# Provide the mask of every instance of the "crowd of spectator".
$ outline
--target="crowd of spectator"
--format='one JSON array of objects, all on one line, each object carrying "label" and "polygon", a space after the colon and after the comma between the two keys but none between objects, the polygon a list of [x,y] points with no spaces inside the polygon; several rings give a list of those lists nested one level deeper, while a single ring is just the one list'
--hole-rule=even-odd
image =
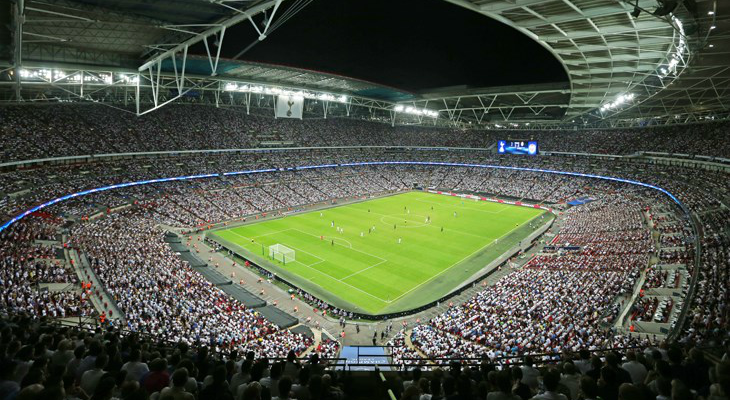
[{"label": "crowd of spectator", "polygon": [[730,388],[730,362],[725,358],[716,364],[711,363],[705,356],[702,349],[663,344],[642,349],[624,349],[592,353],[585,350],[575,353],[563,353],[559,357],[544,364],[530,356],[513,359],[509,364],[498,365],[485,358],[469,365],[465,365],[453,361],[448,365],[433,367],[429,373],[421,367],[416,367],[391,382],[390,386],[398,398],[406,400],[470,399],[551,400],[586,400],[591,399],[614,400],[638,400],[671,399],[676,400],[707,399],[725,399]]},{"label": "crowd of spectator", "polygon": [[113,153],[210,149],[254,148],[271,143],[281,146],[374,146],[489,147],[504,139],[538,140],[543,151],[613,154],[632,154],[638,151],[647,151],[725,157],[730,153],[727,142],[723,137],[727,128],[727,123],[712,123],[658,127],[600,130],[538,131],[452,129],[423,126],[391,126],[386,123],[343,118],[292,120],[259,115],[247,115],[244,110],[232,108],[216,108],[212,106],[171,105],[140,117],[118,109],[92,104],[64,104],[58,105],[3,106],[0,124],[0,146],[3,161],[15,161],[53,157]]},{"label": "crowd of spectator", "polygon": [[[0,233],[2,305],[5,309],[37,316],[62,317],[90,315],[92,306],[84,293],[38,290],[38,283],[78,283],[70,267],[55,258],[55,248],[36,242],[41,239],[57,239],[62,225],[72,220],[69,245],[87,255],[95,272],[125,315],[125,328],[165,340],[273,357],[302,352],[311,345],[311,339],[279,329],[208,283],[165,246],[161,225],[188,229],[262,213],[295,211],[307,205],[420,187],[430,187],[551,203],[564,214],[553,245],[578,247],[574,252],[542,254],[470,299],[413,328],[409,338],[418,351],[407,345],[402,332],[393,339],[393,359],[428,357],[489,357],[649,343],[602,327],[616,318],[616,297],[630,291],[653,255],[663,264],[685,264],[690,275],[694,274],[695,239],[702,240],[702,256],[683,340],[694,341],[727,335],[729,258],[727,201],[730,197],[727,173],[620,159],[601,161],[577,157],[499,157],[484,151],[391,150],[369,149],[321,149],[317,150],[193,155],[119,160],[1,172],[0,191],[6,195],[0,203],[0,215],[13,216],[36,204],[73,192],[128,181],[197,174],[266,169],[273,171],[122,188],[64,202],[27,218]],[[1,124],[4,160],[115,152],[256,147],[264,141],[289,141],[301,146],[392,145],[487,147],[506,134],[410,127],[391,127],[377,123],[342,119],[322,121],[289,121],[242,115],[238,110],[172,106],[145,117],[106,115],[95,106],[7,107]],[[544,150],[576,151],[575,142],[595,153],[626,154],[647,150],[723,156],[728,150],[720,147],[695,148],[692,143],[712,143],[724,132],[722,123],[691,126],[695,141],[680,127],[630,131],[578,132],[509,132],[539,139]],[[653,184],[671,191],[696,217],[702,226],[697,239],[691,224],[665,196],[649,189],[587,178],[505,169],[412,165],[372,165],[286,171],[286,167],[367,161],[409,161],[488,164],[611,175]],[[673,287],[668,273],[649,271],[647,287]],[[564,202],[589,196],[595,201],[568,209]],[[329,356],[337,352],[337,342],[325,342],[320,349]],[[641,318],[656,320],[656,309],[646,306]],[[657,249],[649,228],[660,232]],[[627,140],[604,140],[615,134]],[[108,140],[97,140],[102,131]],[[664,322],[669,313],[658,316]]]},{"label": "crowd of spectator", "polygon": [[166,340],[191,344],[200,342],[213,347],[217,350],[232,349],[255,352],[258,356],[283,357],[290,350],[300,353],[313,344],[307,336],[279,329],[261,316],[253,309],[249,309],[206,280],[176,255],[164,241],[164,232],[154,227],[154,218],[149,215],[150,211],[142,209],[123,211],[87,224],[80,225],[72,231],[70,247],[81,249],[88,257],[93,270],[123,313],[126,326],[131,331],[151,334]]},{"label": "crowd of spectator", "polygon": [[[565,350],[594,349],[644,343],[638,340],[601,327],[601,322],[612,323],[605,315],[610,306],[621,296],[632,292],[640,271],[647,267],[649,252],[652,251],[643,221],[640,198],[626,193],[599,198],[589,207],[574,207],[566,212],[557,239],[561,238],[564,231],[583,247],[582,251],[565,254],[552,254],[535,257],[523,267],[501,278],[469,300],[454,306],[429,321],[427,325],[414,327],[410,339],[428,358],[459,357],[477,357],[487,353],[491,358],[532,353],[557,353]],[[610,239],[611,245],[607,245],[600,233],[614,234]],[[618,221],[604,226],[601,221]],[[600,252],[595,249],[596,244],[600,245]]]},{"label": "crowd of spectator", "polygon": [[78,282],[77,276],[63,260],[56,258],[58,249],[37,241],[44,240],[55,240],[55,230],[61,220],[42,214],[32,216],[22,223],[15,225],[0,233],[0,287],[3,291],[0,295],[0,308],[14,312],[26,312],[34,315],[61,318],[90,315],[91,308],[87,300],[74,291],[50,291],[41,289],[40,284],[63,283],[74,284]]},{"label": "crowd of spectator", "polygon": [[[150,336],[124,333],[114,329],[87,330],[75,327],[62,327],[46,319],[29,318],[21,314],[2,317],[0,321],[0,397],[4,400],[43,400],[88,399],[150,400],[155,399],[218,400],[305,399],[343,399],[340,377],[335,370],[327,370],[327,364],[314,352],[306,363],[299,360],[293,349],[280,358],[257,356],[254,351],[243,352],[235,351],[221,353],[203,344],[189,345],[184,342],[171,342],[152,340]],[[327,341],[322,346],[331,346]]]}]

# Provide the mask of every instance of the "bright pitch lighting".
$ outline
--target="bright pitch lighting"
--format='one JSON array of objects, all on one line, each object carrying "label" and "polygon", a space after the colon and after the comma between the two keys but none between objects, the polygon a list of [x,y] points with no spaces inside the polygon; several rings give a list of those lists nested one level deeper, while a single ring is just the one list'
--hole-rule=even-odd
[{"label": "bright pitch lighting", "polygon": [[[338,307],[358,312],[380,314],[407,310],[435,301],[465,282],[485,266],[521,241],[538,225],[548,222],[553,216],[540,209],[420,192],[411,192],[337,207],[214,231],[211,236],[297,286]],[[288,255],[279,256],[273,249],[286,249]]]}]

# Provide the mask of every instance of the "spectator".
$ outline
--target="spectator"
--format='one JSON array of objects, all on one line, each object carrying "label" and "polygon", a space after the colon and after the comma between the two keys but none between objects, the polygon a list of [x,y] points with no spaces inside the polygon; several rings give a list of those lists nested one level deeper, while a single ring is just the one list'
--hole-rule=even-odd
[{"label": "spectator", "polygon": [[537,400],[568,400],[566,396],[558,392],[558,387],[560,383],[560,373],[554,369],[549,369],[543,376],[543,384],[546,391],[533,397],[532,399]]},{"label": "spectator", "polygon": [[513,394],[512,377],[509,370],[502,370],[497,373],[496,380],[496,388],[497,390],[489,392],[487,396],[487,400],[520,400],[520,398],[517,394]]},{"label": "spectator", "polygon": [[636,354],[633,350],[629,350],[626,354],[627,361],[621,365],[621,368],[627,371],[631,378],[632,383],[636,385],[640,384],[644,382],[648,373],[647,369],[642,363],[638,362],[636,358]]},{"label": "spectator", "polygon": [[108,362],[107,354],[101,353],[95,359],[94,367],[84,372],[81,377],[80,384],[81,389],[86,393],[94,393],[101,379],[106,373],[104,370]]},{"label": "spectator", "polygon": [[159,399],[162,400],[195,400],[195,396],[185,390],[185,386],[187,385],[189,377],[188,372],[186,368],[178,368],[173,373],[171,379],[172,383],[172,387],[166,387],[160,392]]},{"label": "spectator", "polygon": [[[124,364],[120,369],[127,372],[126,379],[127,380],[138,382],[142,379],[143,376],[149,372],[147,364],[141,361],[141,353],[140,349],[136,348],[130,352],[130,357],[129,361]],[[187,375],[187,369],[186,372]]]},{"label": "spectator", "polygon": [[167,363],[165,359],[157,358],[150,363],[150,372],[143,376],[140,382],[142,387],[147,390],[148,393],[153,393],[161,391],[161,390],[169,385],[169,374],[166,370]]}]

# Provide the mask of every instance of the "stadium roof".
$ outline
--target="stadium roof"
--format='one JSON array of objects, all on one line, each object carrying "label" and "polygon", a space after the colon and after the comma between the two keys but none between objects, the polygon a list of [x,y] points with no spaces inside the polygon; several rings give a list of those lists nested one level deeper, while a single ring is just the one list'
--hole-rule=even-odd
[{"label": "stadium roof", "polygon": [[[375,83],[329,73],[314,71],[293,67],[243,61],[220,59],[218,66],[218,74],[222,77],[228,77],[246,81],[275,84],[296,87],[367,97],[395,102],[415,99],[415,94],[406,91]],[[203,75],[210,74],[210,66],[206,56],[189,56],[188,61],[188,67],[191,73]],[[169,60],[162,65],[164,70],[172,71],[172,66]]]},{"label": "stadium roof", "polygon": [[[569,84],[503,88],[452,88],[413,93],[370,82],[299,68],[220,59],[219,42],[225,40],[225,29],[236,24],[248,24],[263,38],[313,0],[185,0],[151,2],[143,0],[16,0],[11,23],[13,35],[0,44],[5,69],[0,68],[0,81],[4,99],[35,98],[39,93],[22,93],[38,86],[22,85],[21,68],[62,68],[91,71],[110,71],[140,75],[141,92],[153,94],[153,109],[180,98],[191,89],[217,91],[216,103],[227,80],[267,84],[352,96],[362,105],[393,113],[396,103],[440,111],[440,119],[456,125],[495,123],[529,123],[538,126],[572,123],[598,125],[644,124],[648,121],[679,122],[726,116],[728,104],[724,98],[730,85],[729,28],[730,2],[714,0],[688,0],[677,6],[670,15],[655,16],[663,4],[670,5],[671,0],[638,0],[639,16],[633,16],[635,1],[617,0],[444,0],[509,25],[541,44],[561,62],[569,78]],[[208,56],[189,56],[188,47],[204,44]],[[58,89],[61,83],[54,78],[44,82]],[[159,98],[169,87],[177,88],[170,96]],[[291,2],[285,11],[277,12],[282,1]]]}]

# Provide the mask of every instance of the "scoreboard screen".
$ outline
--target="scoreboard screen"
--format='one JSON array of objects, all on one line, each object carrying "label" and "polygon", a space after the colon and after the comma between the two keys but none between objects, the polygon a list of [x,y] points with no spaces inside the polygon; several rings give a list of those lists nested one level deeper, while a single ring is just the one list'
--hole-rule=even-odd
[{"label": "scoreboard screen", "polygon": [[530,155],[537,155],[539,151],[538,143],[537,141],[515,140],[499,140],[497,144],[497,150],[499,154],[507,154]]}]

